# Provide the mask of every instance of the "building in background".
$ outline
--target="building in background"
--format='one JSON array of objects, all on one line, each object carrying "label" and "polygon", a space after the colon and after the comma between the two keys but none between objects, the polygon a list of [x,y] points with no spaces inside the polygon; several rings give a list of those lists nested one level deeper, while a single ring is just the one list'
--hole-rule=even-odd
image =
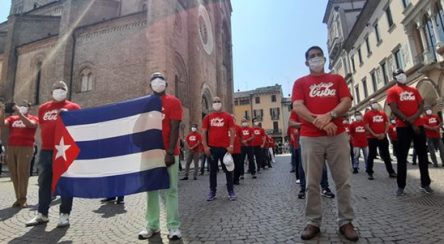
[{"label": "building in background", "polygon": [[[353,109],[358,110],[364,110],[371,98],[375,98],[390,115],[390,109],[385,103],[387,89],[395,84],[392,75],[393,70],[399,68],[404,69],[408,75],[409,85],[417,86],[426,103],[433,106],[436,111],[441,111],[443,102],[442,97],[444,93],[443,81],[444,75],[443,70],[443,58],[440,54],[444,54],[444,13],[443,8],[444,0],[408,0],[392,1],[388,0],[374,1],[329,0],[324,19],[329,31],[328,42],[328,50],[332,72],[340,74],[345,77],[350,90],[354,96]],[[343,13],[360,11],[356,18],[355,14],[345,14]],[[351,27],[343,23],[354,23]]]},{"label": "building in background", "polygon": [[272,86],[257,88],[253,90],[234,93],[234,113],[239,124],[242,118],[247,118],[251,123],[253,118],[257,118],[262,124],[262,128],[264,128],[267,134],[273,137],[277,143],[282,143],[285,137],[286,129],[284,126],[284,120],[288,120],[288,117],[284,119],[282,103],[283,98],[281,85],[275,84],[277,85]]},{"label": "building in background", "polygon": [[162,71],[168,79],[168,93],[176,95],[182,102],[185,111],[182,132],[186,131],[191,123],[200,123],[202,118],[211,108],[211,101],[214,96],[220,96],[223,100],[227,110],[232,112],[233,94],[232,47],[231,34],[231,16],[232,10],[230,0],[164,0],[160,1],[142,0],[12,0],[11,11],[7,21],[0,24],[0,97],[7,101],[19,101],[25,99],[37,105],[50,99],[51,86],[55,81],[65,80],[70,88],[69,98],[84,107],[96,106],[141,96],[149,93],[149,77],[152,72]]}]

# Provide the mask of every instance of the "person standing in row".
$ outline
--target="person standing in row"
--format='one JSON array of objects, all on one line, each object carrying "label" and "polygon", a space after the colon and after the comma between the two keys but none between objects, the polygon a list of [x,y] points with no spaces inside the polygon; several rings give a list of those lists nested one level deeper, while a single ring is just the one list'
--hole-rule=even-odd
[{"label": "person standing in row", "polygon": [[[242,119],[241,128],[241,154],[242,170],[240,171],[245,172],[243,163],[245,160],[246,155],[248,157],[248,161],[249,171],[252,176],[252,178],[256,179],[256,169],[254,161],[254,153],[253,149],[252,144],[251,144],[254,138],[253,129],[249,126],[248,122],[249,121],[245,118]],[[240,177],[240,179],[243,179],[244,175],[243,173]]]},{"label": "person standing in row", "polygon": [[422,125],[422,121],[419,116],[422,114],[424,105],[423,99],[416,88],[407,85],[407,77],[405,73],[402,69],[398,69],[393,72],[393,76],[398,83],[387,91],[387,102],[396,118],[396,122],[398,141],[398,157],[397,164],[398,170],[397,180],[398,188],[396,192],[397,197],[405,195],[404,190],[406,186],[407,168],[407,158],[409,149],[412,141],[419,159],[419,164],[421,184],[420,189],[427,193],[433,193],[431,186],[430,188],[431,180],[429,176],[425,133]]},{"label": "person standing in row", "polygon": [[234,114],[232,114],[235,130],[234,136],[233,151],[232,156],[235,164],[234,171],[233,181],[234,185],[239,185],[240,183],[240,176],[244,174],[243,170],[244,170],[243,164],[245,163],[241,160],[241,146],[242,130],[240,126],[236,123],[236,119]]},{"label": "person standing in row", "polygon": [[0,102],[0,126],[9,127],[9,134],[6,158],[6,162],[10,171],[10,176],[15,190],[16,200],[12,206],[24,208],[27,207],[27,191],[29,179],[30,165],[33,155],[34,143],[34,139],[38,124],[39,119],[35,116],[28,113],[31,106],[27,101],[23,101],[20,106],[14,106],[15,114],[4,119],[4,106]]},{"label": "person standing in row", "polygon": [[392,145],[393,151],[393,153],[397,159],[398,156],[398,148],[397,150],[398,141],[396,129],[396,121],[395,119],[391,119],[388,132],[389,138]]},{"label": "person standing in row", "polygon": [[[209,159],[210,171],[210,191],[208,195],[207,201],[212,201],[216,199],[217,183],[217,172],[219,159],[222,163],[226,152],[232,154],[234,149],[234,139],[235,129],[234,122],[231,115],[223,111],[221,98],[217,97],[213,97],[213,109],[214,111],[205,116],[202,123],[203,140],[202,140],[205,152]],[[228,171],[225,164],[221,163],[224,172],[225,172],[227,184],[227,188],[229,200],[233,201],[236,200],[236,196],[233,185],[233,172]]]},{"label": "person standing in row", "polygon": [[254,118],[253,121],[254,126],[253,128],[253,132],[254,138],[251,144],[253,148],[255,159],[256,160],[257,172],[260,173],[261,168],[264,169],[265,167],[265,158],[264,151],[263,149],[266,141],[265,132],[257,118]]},{"label": "person standing in row", "polygon": [[368,179],[373,180],[374,178],[373,173],[374,175],[373,166],[377,151],[379,148],[379,154],[381,158],[384,162],[388,173],[390,178],[396,178],[397,176],[392,166],[389,150],[389,144],[386,135],[388,131],[389,125],[388,118],[385,112],[379,110],[379,104],[373,99],[370,100],[371,105],[371,109],[364,114],[364,120],[366,124],[366,129],[368,133],[368,137],[369,151],[367,167]]},{"label": "person standing in row", "polygon": [[442,125],[441,119],[435,114],[433,114],[431,107],[425,107],[425,116],[422,118],[424,123],[425,132],[427,139],[428,150],[430,154],[431,159],[433,163],[434,167],[438,167],[438,164],[436,156],[436,150],[439,150],[441,161],[442,166],[444,166],[444,145],[441,139],[440,129]]},{"label": "person standing in row", "polygon": [[349,128],[353,150],[353,173],[355,174],[359,173],[359,163],[360,151],[362,150],[365,166],[368,169],[368,148],[367,133],[365,127],[366,124],[363,119],[361,112],[357,111],[354,116],[355,116],[355,121],[350,124]]},{"label": "person standing in row", "polygon": [[[39,106],[38,116],[40,125],[41,139],[42,143],[38,163],[38,183],[39,187],[38,194],[38,215],[26,223],[26,226],[33,226],[45,223],[49,221],[48,216],[49,207],[52,200],[51,187],[52,183],[53,165],[52,166],[54,149],[57,142],[54,141],[54,136],[56,128],[56,121],[59,115],[63,111],[80,109],[79,105],[71,101],[67,100],[68,88],[64,81],[60,81],[53,84],[52,91],[52,100],[51,100]],[[57,227],[65,227],[69,226],[69,216],[72,209],[73,197],[65,197],[61,196],[60,215],[59,221]]]},{"label": "person standing in row", "polygon": [[197,130],[197,124],[193,124],[192,126],[191,124],[191,132],[187,135],[185,140],[188,153],[187,154],[186,160],[185,175],[181,180],[188,180],[188,178],[191,162],[194,161],[194,172],[193,179],[197,181],[197,176],[199,169],[199,161],[201,154],[203,151],[202,141],[202,137],[201,135]]},{"label": "person standing in row", "polygon": [[325,58],[322,49],[316,45],[308,49],[305,54],[306,64],[310,70],[310,74],[300,78],[294,82],[292,97],[293,107],[301,119],[301,142],[303,167],[306,173],[307,187],[306,209],[305,210],[308,221],[307,225],[301,234],[301,239],[310,240],[319,234],[322,220],[322,210],[319,184],[321,180],[324,166],[327,160],[337,191],[338,220],[339,232],[344,235],[347,240],[357,241],[359,237],[352,224],[354,213],[351,202],[351,190],[350,179],[351,173],[349,169],[350,161],[349,154],[350,150],[347,136],[342,121],[342,116],[350,109],[352,102],[352,97],[343,77],[333,74],[327,74],[324,70]]}]

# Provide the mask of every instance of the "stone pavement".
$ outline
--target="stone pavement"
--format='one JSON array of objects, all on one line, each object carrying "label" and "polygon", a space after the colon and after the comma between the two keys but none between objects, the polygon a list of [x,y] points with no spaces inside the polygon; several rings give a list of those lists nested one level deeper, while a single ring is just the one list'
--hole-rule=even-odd
[{"label": "stone pavement", "polygon": [[[344,243],[344,239],[338,233],[336,223],[336,200],[323,198],[324,216],[321,236],[311,241],[303,242],[298,236],[305,225],[304,216],[304,200],[297,199],[298,185],[296,185],[294,175],[289,173],[289,156],[279,156],[273,169],[266,170],[255,180],[248,175],[237,188],[238,200],[231,203],[227,198],[223,175],[219,174],[218,200],[211,202],[206,202],[208,186],[208,175],[202,176],[196,180],[180,181],[180,211],[182,218],[182,226],[183,240],[173,243]],[[361,238],[359,243],[444,243],[443,223],[444,219],[444,168],[431,168],[432,187],[437,191],[432,196],[419,192],[419,172],[416,166],[409,166],[407,196],[398,198],[394,196],[396,185],[395,179],[389,179],[382,163],[376,160],[375,169],[375,181],[369,181],[364,173],[352,176],[353,202],[356,214],[355,226],[359,229]],[[100,204],[98,200],[75,199],[71,219],[71,227],[64,229],[55,229],[58,218],[58,206],[53,206],[50,211],[50,222],[45,226],[26,228],[24,223],[34,216],[37,193],[36,177],[31,178],[29,189],[29,202],[31,208],[21,210],[10,207],[14,201],[12,184],[7,177],[1,177],[0,182],[0,243],[162,243],[167,243],[165,221],[161,221],[164,235],[155,237],[148,241],[138,241],[137,234],[144,225],[145,201],[145,194],[132,195],[125,198],[125,205]],[[57,199],[53,205],[59,205]],[[166,217],[162,212],[161,217]]]}]

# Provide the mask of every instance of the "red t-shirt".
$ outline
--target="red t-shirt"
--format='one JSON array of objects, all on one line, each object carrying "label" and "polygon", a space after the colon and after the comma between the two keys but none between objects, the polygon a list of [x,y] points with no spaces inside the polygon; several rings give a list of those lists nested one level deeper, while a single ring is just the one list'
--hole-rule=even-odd
[{"label": "red t-shirt", "polygon": [[[241,132],[242,140],[246,140],[250,138],[253,134],[253,128],[246,126],[248,127],[241,127]],[[251,146],[251,144],[252,140],[251,140],[245,144],[242,144],[242,146]]]},{"label": "red t-shirt", "polygon": [[242,131],[241,127],[235,124],[235,135],[233,147],[233,154],[240,154],[241,152],[241,145]]},{"label": "red t-shirt", "polygon": [[366,123],[363,121],[356,121],[351,124],[350,125],[350,134],[352,139],[351,139],[353,147],[366,147],[368,146],[367,135],[366,131],[365,126]]},{"label": "red t-shirt", "polygon": [[[319,115],[327,113],[334,109],[339,104],[341,99],[348,97],[352,98],[349,90],[343,77],[335,74],[324,74],[319,76],[309,75],[301,78],[295,81],[292,94],[292,102],[299,100],[302,100],[307,108],[311,113]],[[301,128],[301,136],[316,137],[327,136],[326,132],[317,128],[317,127],[301,118],[302,125]],[[342,123],[343,118],[338,118],[333,121],[338,128],[336,135],[346,131]]]},{"label": "red t-shirt", "polygon": [[233,119],[231,115],[225,112],[212,112],[204,117],[202,124],[202,128],[208,130],[208,137],[207,142],[209,147],[221,147],[226,148],[230,146],[229,130],[234,127],[234,123]]},{"label": "red t-shirt", "polygon": [[200,144],[192,150],[195,152],[203,152],[202,140],[202,136],[197,132],[191,132],[187,135],[186,140],[187,144],[189,147],[193,147],[198,144]]},{"label": "red t-shirt", "polygon": [[274,148],[275,146],[275,141],[272,137],[268,136],[267,139],[268,148]]},{"label": "red t-shirt", "polygon": [[[433,114],[429,116],[427,115],[422,118],[423,120],[423,124],[433,127],[437,126],[440,124],[440,120],[438,116],[434,114]],[[440,132],[435,130],[433,130],[425,129],[426,136],[429,138],[440,138]]]},{"label": "red t-shirt", "polygon": [[[365,123],[369,126],[372,131],[377,134],[385,134],[385,127],[387,122],[388,124],[388,118],[385,112],[377,110],[369,110],[369,111],[365,113],[364,118]],[[370,138],[375,138],[369,131],[368,136]]]},{"label": "red t-shirt", "polygon": [[[162,131],[165,150],[168,150],[169,144],[169,137],[171,132],[171,128],[170,123],[173,120],[178,121],[182,121],[183,111],[181,102],[176,96],[166,94],[166,95],[161,96],[162,106],[162,113],[163,117],[162,124]],[[174,150],[174,155],[180,155],[179,146],[179,139]]]},{"label": "red t-shirt", "polygon": [[389,127],[388,134],[390,138],[390,140],[395,141],[397,141],[397,135],[396,126],[392,124],[390,124]]},{"label": "red t-shirt", "polygon": [[[14,146],[33,147],[34,143],[34,139],[37,128],[31,128],[27,127],[21,119],[19,115],[14,115],[5,119],[5,123],[8,123],[9,130],[8,145],[10,146]],[[25,116],[30,120],[38,124],[38,117],[29,114]]]},{"label": "red t-shirt", "polygon": [[252,141],[251,145],[254,147],[260,147],[263,143],[263,139],[265,136],[265,132],[263,128],[257,127],[253,127],[253,131],[254,139]]},{"label": "red t-shirt", "polygon": [[299,149],[300,147],[299,141],[300,133],[300,129],[295,128],[293,127],[289,127],[290,142],[294,149]]},{"label": "red t-shirt", "polygon": [[293,143],[294,138],[292,134],[292,132],[293,128],[289,126],[287,129],[287,133],[288,139],[290,141],[288,141],[290,145],[293,145],[294,141]]},{"label": "red t-shirt", "polygon": [[[406,116],[409,117],[415,114],[418,110],[418,108],[421,103],[423,99],[416,88],[404,85],[396,85],[392,87],[387,91],[387,104],[395,103],[400,111]],[[396,127],[405,127],[407,126],[404,122],[397,118],[396,119]],[[422,121],[418,118],[415,122],[415,126],[420,126]]]},{"label": "red t-shirt", "polygon": [[73,102],[66,100],[61,102],[49,101],[39,106],[38,117],[40,125],[40,131],[41,135],[42,143],[41,149],[46,150],[54,150],[54,145],[55,127],[59,112],[61,109],[72,110],[76,110],[81,109],[79,105]]}]

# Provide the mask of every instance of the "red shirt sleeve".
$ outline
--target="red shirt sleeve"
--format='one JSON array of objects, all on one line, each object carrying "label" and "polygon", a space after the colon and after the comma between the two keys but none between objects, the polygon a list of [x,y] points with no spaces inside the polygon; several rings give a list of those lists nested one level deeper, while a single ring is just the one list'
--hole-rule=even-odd
[{"label": "red shirt sleeve", "polygon": [[337,74],[338,84],[338,93],[339,99],[341,99],[345,97],[350,97],[352,99],[354,98],[352,97],[349,89],[344,78],[342,76],[338,75]]},{"label": "red shirt sleeve", "polygon": [[365,124],[369,125],[369,124],[371,120],[369,112],[365,113],[363,117],[363,122],[364,120]]},{"label": "red shirt sleeve", "polygon": [[202,123],[202,129],[208,129],[208,125],[209,121],[208,115],[206,115],[203,120]]},{"label": "red shirt sleeve", "polygon": [[235,127],[235,124],[233,119],[232,116],[227,113],[227,122],[228,128],[232,128]]},{"label": "red shirt sleeve", "polygon": [[423,100],[423,99],[418,90],[416,88],[415,91],[415,95],[418,99],[416,100],[418,100],[418,104],[420,104]]},{"label": "red shirt sleeve", "polygon": [[292,121],[299,122],[299,118],[296,112],[294,111],[292,111],[290,115],[290,120]]},{"label": "red shirt sleeve", "polygon": [[389,89],[387,93],[387,97],[386,102],[387,100],[387,104],[396,103],[398,99],[397,98],[397,93],[393,90],[395,89]]},{"label": "red shirt sleeve", "polygon": [[5,123],[9,123],[7,124],[11,125],[12,117],[13,116],[10,116],[5,119]]},{"label": "red shirt sleeve", "polygon": [[182,119],[183,111],[181,103],[179,99],[171,99],[171,107],[169,116],[170,120],[172,120],[181,121]]},{"label": "red shirt sleeve", "polygon": [[305,96],[302,83],[303,83],[303,78],[296,80],[293,86],[292,95],[292,102],[296,101],[297,100],[305,100]]}]

